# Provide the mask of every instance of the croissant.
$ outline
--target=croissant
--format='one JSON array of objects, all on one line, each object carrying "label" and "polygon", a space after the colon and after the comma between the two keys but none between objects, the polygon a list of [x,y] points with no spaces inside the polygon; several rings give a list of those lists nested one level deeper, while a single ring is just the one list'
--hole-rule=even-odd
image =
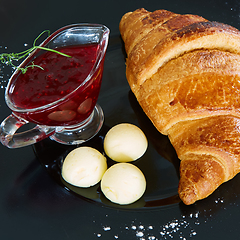
[{"label": "croissant", "polygon": [[212,193],[223,183],[231,179],[240,172],[240,101],[238,97],[240,93],[240,31],[233,27],[222,23],[209,21],[200,16],[188,14],[184,15],[176,14],[166,10],[159,10],[150,12],[142,8],[125,14],[122,18],[119,25],[120,32],[125,45],[127,55],[126,64],[126,76],[131,89],[143,110],[159,132],[168,136],[180,160],[180,178],[178,190],[179,196],[186,205],[192,204],[199,200],[204,199]]}]

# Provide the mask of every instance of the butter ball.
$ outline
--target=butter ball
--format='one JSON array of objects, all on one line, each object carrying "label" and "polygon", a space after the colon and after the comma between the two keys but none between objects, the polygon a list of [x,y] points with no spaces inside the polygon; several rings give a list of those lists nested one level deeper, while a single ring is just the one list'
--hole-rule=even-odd
[{"label": "butter ball", "polygon": [[106,158],[97,150],[90,147],[79,147],[70,152],[66,157],[63,163],[62,170],[62,176],[65,181],[75,186],[80,187],[88,187],[92,186],[96,184],[101,180],[104,173],[107,169],[107,165]]},{"label": "butter ball", "polygon": [[105,172],[101,181],[101,189],[106,198],[107,198],[114,203],[121,204],[121,205],[130,204],[136,201],[141,198],[145,191],[146,187],[146,181],[144,176],[140,169],[134,165],[130,163],[118,163],[110,167],[106,172]]},{"label": "butter ball", "polygon": [[115,126],[110,129],[107,133],[104,140],[104,149],[107,155],[113,160],[119,162],[130,162],[135,160],[141,157],[145,152],[147,148],[148,144],[146,137],[140,128],[132,124],[124,123]]}]

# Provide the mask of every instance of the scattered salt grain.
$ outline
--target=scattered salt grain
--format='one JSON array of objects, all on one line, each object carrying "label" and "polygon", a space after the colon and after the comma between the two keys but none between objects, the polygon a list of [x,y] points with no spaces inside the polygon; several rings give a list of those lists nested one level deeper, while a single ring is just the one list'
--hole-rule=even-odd
[{"label": "scattered salt grain", "polygon": [[215,200],[215,203],[224,203],[224,200],[220,198],[219,198]]},{"label": "scattered salt grain", "polygon": [[140,224],[139,229],[144,229],[144,227],[145,226],[141,225]]},{"label": "scattered salt grain", "polygon": [[110,231],[111,229],[111,227],[107,226],[103,227],[103,230],[106,231]]},{"label": "scattered salt grain", "polygon": [[138,237],[143,237],[144,235],[144,233],[142,232],[137,232],[136,235]]},{"label": "scattered salt grain", "polygon": [[134,230],[136,230],[138,228],[135,226],[130,227]]},{"label": "scattered salt grain", "polygon": [[198,233],[195,232],[193,232],[192,235],[194,236]]},{"label": "scattered salt grain", "polygon": [[156,237],[154,236],[148,236],[148,240],[156,240]]}]

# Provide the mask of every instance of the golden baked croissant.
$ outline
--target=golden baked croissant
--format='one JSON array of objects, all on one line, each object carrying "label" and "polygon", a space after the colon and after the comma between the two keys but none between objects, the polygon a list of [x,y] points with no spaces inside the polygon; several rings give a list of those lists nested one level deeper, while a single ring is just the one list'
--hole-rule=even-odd
[{"label": "golden baked croissant", "polygon": [[224,182],[233,178],[240,170],[240,68],[240,31],[226,24],[215,22],[211,22],[199,16],[187,14],[183,15],[177,14],[164,10],[158,10],[154,12],[150,12],[144,9],[137,9],[136,11],[127,13],[122,17],[119,27],[122,38],[124,42],[127,55],[126,64],[126,76],[132,91],[146,114],[161,133],[168,136],[180,159],[180,179],[178,193],[183,202],[188,205],[209,195]]}]

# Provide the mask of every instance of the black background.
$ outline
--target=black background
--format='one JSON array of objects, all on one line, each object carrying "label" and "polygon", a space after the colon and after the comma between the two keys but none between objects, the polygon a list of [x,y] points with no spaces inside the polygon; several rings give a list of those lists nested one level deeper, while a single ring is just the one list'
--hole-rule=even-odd
[{"label": "black background", "polygon": [[[93,201],[89,201],[71,193],[58,184],[55,178],[45,170],[41,163],[41,155],[54,161],[54,157],[48,149],[48,143],[39,146],[40,152],[37,158],[32,146],[19,149],[9,149],[0,145],[0,239],[58,239],[62,240],[89,239],[151,239],[237,239],[240,222],[239,218],[240,214],[239,206],[240,202],[240,176],[236,176],[233,180],[224,184],[208,198],[191,206],[185,206],[180,202],[163,206],[140,209],[129,209],[113,207]],[[84,22],[100,23],[109,27],[111,31],[109,47],[106,57],[103,83],[99,98],[99,102],[105,113],[105,126],[110,127],[121,122],[130,122],[141,126],[138,115],[133,107],[136,103],[131,95],[125,76],[124,54],[118,28],[119,21],[124,13],[143,7],[148,10],[166,9],[180,14],[189,13],[200,15],[208,19],[226,23],[240,29],[240,5],[239,1],[205,0],[198,1],[160,0],[148,0],[144,1],[136,0],[107,1],[91,0],[84,1],[76,0],[60,1],[0,0],[0,40],[1,52],[18,52],[26,49],[26,45],[30,46],[35,38],[44,30],[48,29],[52,32],[68,24]],[[11,113],[4,101],[4,88],[12,70],[0,64],[1,87],[0,92],[0,121]],[[173,186],[176,193],[178,175],[171,162],[160,166],[173,169],[170,173],[176,176],[168,176],[164,170],[154,173],[165,185]],[[159,158],[156,146],[151,142],[146,156],[151,164],[151,158]],[[160,144],[167,139],[159,137]],[[143,167],[149,163],[144,162]]]}]

